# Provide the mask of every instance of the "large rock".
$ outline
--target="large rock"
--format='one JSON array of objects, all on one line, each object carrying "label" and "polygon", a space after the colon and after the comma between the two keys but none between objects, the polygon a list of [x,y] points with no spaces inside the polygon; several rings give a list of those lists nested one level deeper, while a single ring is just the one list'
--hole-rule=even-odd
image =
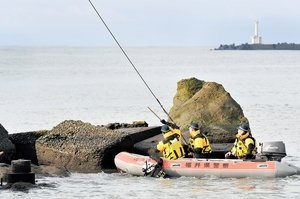
[{"label": "large rock", "polygon": [[39,138],[36,142],[36,151],[39,164],[47,165],[51,165],[68,169],[69,171],[86,172],[96,172],[105,167],[106,163],[105,160],[105,156],[109,154],[109,150],[113,150],[116,148],[120,150],[124,150],[127,148],[131,148],[133,144],[131,142],[127,137],[127,133],[122,133],[98,126],[96,126],[80,121],[71,121],[64,121],[49,131],[49,133]]},{"label": "large rock", "polygon": [[241,123],[247,121],[240,106],[220,84],[213,82],[207,82],[199,80],[195,78],[188,79],[184,79],[178,82],[177,87],[177,92],[173,100],[173,106],[170,111],[171,118],[186,132],[189,124],[193,121],[199,122],[203,125],[202,130],[205,131],[212,143],[222,143],[233,142],[236,128]]},{"label": "large rock", "polygon": [[[121,151],[130,151],[134,152],[134,144],[155,135],[160,134],[160,127],[145,127],[127,128],[114,130],[110,129],[105,126],[96,126],[80,121],[76,121],[68,120],[70,121],[65,121],[56,126],[45,135],[36,140],[36,146],[35,144],[38,162],[41,165],[54,166],[58,168],[64,168],[69,171],[84,172],[98,172],[104,169],[110,169],[115,168],[114,161],[114,156]],[[134,124],[136,126],[141,126],[141,122],[138,125]],[[144,121],[142,126],[146,126]]]},{"label": "large rock", "polygon": [[10,163],[15,152],[15,147],[14,145],[9,139],[7,130],[0,124],[0,154],[1,152],[1,151],[5,153],[1,154],[0,155],[0,162],[3,162]]}]

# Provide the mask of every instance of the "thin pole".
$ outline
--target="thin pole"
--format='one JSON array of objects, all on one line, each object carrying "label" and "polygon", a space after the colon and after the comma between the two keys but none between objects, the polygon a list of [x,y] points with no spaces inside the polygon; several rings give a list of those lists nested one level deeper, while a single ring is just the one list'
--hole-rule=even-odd
[{"label": "thin pole", "polygon": [[172,122],[174,122],[165,109],[159,100],[155,95],[144,79],[135,66],[127,54],[118,41],[108,26],[103,19],[100,14],[91,1],[92,0],[89,0],[90,3],[94,10],[97,14],[100,19],[108,31],[123,53],[129,62],[141,79],[148,89],[152,95],[156,100],[157,101],[164,112]]},{"label": "thin pole", "polygon": [[158,118],[161,122],[161,118],[149,107],[146,107]]}]

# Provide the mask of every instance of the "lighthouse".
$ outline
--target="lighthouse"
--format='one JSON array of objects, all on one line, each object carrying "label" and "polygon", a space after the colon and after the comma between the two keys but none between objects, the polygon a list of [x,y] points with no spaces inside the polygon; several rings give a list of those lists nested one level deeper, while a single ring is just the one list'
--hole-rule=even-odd
[{"label": "lighthouse", "polygon": [[254,44],[261,44],[262,43],[262,39],[258,34],[258,21],[255,21],[255,26],[254,35],[251,39],[251,43]]}]

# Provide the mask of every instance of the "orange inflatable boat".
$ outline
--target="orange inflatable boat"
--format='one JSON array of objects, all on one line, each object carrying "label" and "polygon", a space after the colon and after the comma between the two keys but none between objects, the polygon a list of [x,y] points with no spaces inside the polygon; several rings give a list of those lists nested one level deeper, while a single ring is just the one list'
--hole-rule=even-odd
[{"label": "orange inflatable boat", "polygon": [[[280,161],[286,156],[285,145],[282,141],[276,141],[274,142],[270,142],[260,143],[260,152],[254,160],[226,159],[207,159],[185,158],[174,160],[169,160],[163,159],[162,169],[168,176],[173,177],[187,176],[188,177],[202,177],[211,175],[221,177],[282,177],[294,175],[300,175],[300,168],[290,164]],[[148,156],[125,152],[121,152],[116,155],[114,160],[117,168],[121,171],[134,175],[142,176],[151,172],[156,164],[156,162]]]},{"label": "orange inflatable boat", "polygon": [[[298,174],[297,168],[293,166],[286,163],[276,161],[256,160],[251,160],[243,161],[245,160],[222,159],[205,159],[185,158],[174,160],[169,160],[163,159],[163,169],[166,174],[171,177],[178,177],[182,176],[193,177],[200,177],[212,175],[212,176],[225,177],[282,177],[294,175]],[[145,167],[151,167],[157,163],[148,156],[146,156],[125,152],[121,152],[116,155],[114,160],[116,166],[120,171],[139,176],[145,176]]]}]

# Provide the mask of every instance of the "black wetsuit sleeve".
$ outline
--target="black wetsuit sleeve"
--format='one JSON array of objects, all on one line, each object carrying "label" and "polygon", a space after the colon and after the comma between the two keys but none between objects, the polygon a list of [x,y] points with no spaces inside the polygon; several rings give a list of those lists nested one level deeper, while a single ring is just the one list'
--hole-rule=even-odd
[{"label": "black wetsuit sleeve", "polygon": [[163,162],[163,161],[160,156],[159,154],[159,150],[152,148],[148,150],[149,157],[156,161],[160,166]]},{"label": "black wetsuit sleeve", "polygon": [[248,148],[246,156],[246,159],[252,159],[253,157],[252,151],[253,151],[255,147],[254,144],[250,144],[249,143]]}]

